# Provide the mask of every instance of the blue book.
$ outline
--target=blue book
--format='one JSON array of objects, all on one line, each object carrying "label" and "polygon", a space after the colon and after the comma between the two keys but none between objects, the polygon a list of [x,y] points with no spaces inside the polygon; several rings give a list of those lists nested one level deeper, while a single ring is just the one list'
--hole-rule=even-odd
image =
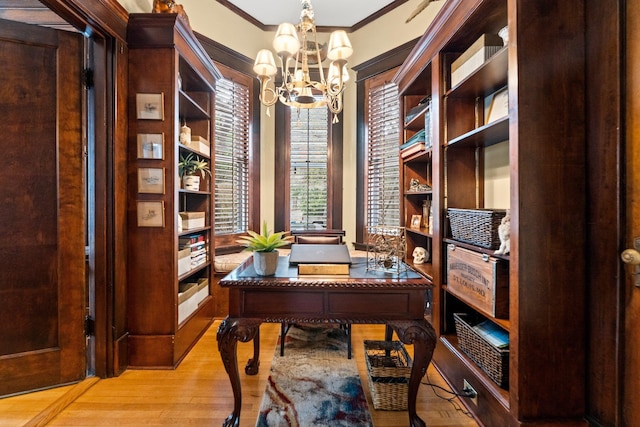
[{"label": "blue book", "polygon": [[508,332],[498,326],[492,322],[486,320],[472,327],[479,335],[485,339],[491,344],[496,347],[502,349],[509,347],[509,337]]}]

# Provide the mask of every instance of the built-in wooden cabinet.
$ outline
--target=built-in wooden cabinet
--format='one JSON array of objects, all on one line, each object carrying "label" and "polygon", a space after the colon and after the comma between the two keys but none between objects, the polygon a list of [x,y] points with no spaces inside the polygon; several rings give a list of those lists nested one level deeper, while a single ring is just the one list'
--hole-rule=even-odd
[{"label": "built-in wooden cabinet", "polygon": [[[406,226],[407,260],[415,269],[420,271],[428,277],[432,277],[432,245],[433,219],[429,216],[432,212],[433,193],[432,170],[432,153],[433,137],[432,132],[431,73],[431,68],[429,64],[422,73],[418,83],[407,90],[404,94],[401,102],[403,137],[401,148],[401,193],[402,197],[401,212]],[[418,264],[413,264],[413,253],[416,247],[422,247],[428,252],[424,263]]]},{"label": "built-in wooden cabinet", "polygon": [[[462,398],[466,406],[483,425],[582,425],[585,412],[585,319],[584,304],[585,186],[584,16],[582,2],[503,0],[448,0],[394,78],[402,99],[404,134],[401,143],[401,202],[407,237],[407,263],[412,264],[411,254],[416,245],[430,248],[430,263],[413,266],[434,282],[431,318],[439,336],[433,361],[453,389],[460,394],[467,383],[477,392],[477,399]],[[453,238],[447,209],[510,209],[511,253],[497,255],[494,248],[486,248]],[[453,314],[488,322],[509,336],[506,381],[499,383],[461,348]],[[498,311],[492,311],[448,283],[447,263],[457,247],[456,258],[468,253],[490,263],[500,283],[495,285]],[[459,70],[461,56],[484,35],[495,39],[499,31],[508,25],[508,43],[496,47],[464,76],[452,78],[452,66]],[[402,152],[407,142],[423,129],[431,136],[432,146],[403,157]],[[416,228],[411,219],[420,212],[425,199],[431,204],[433,215],[430,229]],[[422,100],[430,98],[428,120],[412,116]],[[428,184],[432,190],[417,192],[409,191],[412,178]]]},{"label": "built-in wooden cabinet", "polygon": [[[131,14],[128,28],[129,74],[128,224],[127,228],[128,250],[127,256],[128,284],[127,307],[129,332],[128,343],[129,366],[134,367],[175,367],[212,321],[214,308],[212,293],[214,240],[213,235],[213,178],[205,174],[198,187],[186,189],[179,176],[179,162],[190,155],[196,156],[213,170],[213,143],[215,84],[220,74],[182,17],[175,14]],[[181,130],[185,125],[191,129],[190,137],[181,138]]]}]

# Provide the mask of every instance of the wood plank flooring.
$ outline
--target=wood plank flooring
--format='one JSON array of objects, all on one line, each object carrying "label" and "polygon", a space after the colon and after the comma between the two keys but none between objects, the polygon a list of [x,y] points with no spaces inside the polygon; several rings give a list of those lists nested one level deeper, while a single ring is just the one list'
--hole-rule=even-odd
[{"label": "wood plank flooring", "polygon": [[[0,427],[36,426],[40,425],[72,427],[83,426],[145,425],[166,426],[220,426],[233,409],[233,399],[230,384],[217,350],[216,333],[220,321],[216,321],[209,329],[176,370],[128,370],[118,377],[69,386],[0,399]],[[240,427],[254,427],[279,332],[279,324],[263,324],[261,328],[261,363],[259,375],[245,376],[243,367],[253,350],[252,343],[238,343],[238,358],[241,371],[243,398]],[[370,407],[375,427],[403,427],[408,425],[407,411],[377,411],[373,409],[368,387],[363,345],[365,339],[384,339],[384,325],[352,325],[353,350]],[[423,384],[418,393],[418,412],[429,427],[470,427],[478,425],[471,417],[458,410],[449,402],[434,395],[433,387]],[[446,383],[431,365],[424,379],[448,389]],[[47,409],[66,405],[52,420]],[[79,388],[89,388],[79,396],[72,395]],[[437,391],[440,396],[451,397],[442,391]],[[407,350],[412,354],[412,348],[408,345]],[[462,407],[456,399],[457,406]]]}]

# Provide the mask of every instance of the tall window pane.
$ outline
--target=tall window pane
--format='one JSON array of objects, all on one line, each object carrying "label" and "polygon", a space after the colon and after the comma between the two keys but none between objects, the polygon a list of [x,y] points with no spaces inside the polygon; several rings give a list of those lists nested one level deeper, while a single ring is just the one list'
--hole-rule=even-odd
[{"label": "tall window pane", "polygon": [[216,84],[215,121],[215,235],[239,233],[248,229],[249,199],[248,187],[249,183],[249,130],[250,116],[248,87],[228,79],[219,79]]},{"label": "tall window pane", "polygon": [[367,109],[368,115],[367,124],[368,128],[367,147],[367,225],[372,226],[383,225],[400,226],[399,151],[400,123],[399,118],[399,98],[397,85],[387,82],[382,83],[369,88],[367,95]]},{"label": "tall window pane", "polygon": [[292,230],[327,228],[328,186],[327,174],[328,168],[328,124],[329,116],[327,108],[316,108],[312,109],[303,109],[292,111],[290,118],[290,228]]}]

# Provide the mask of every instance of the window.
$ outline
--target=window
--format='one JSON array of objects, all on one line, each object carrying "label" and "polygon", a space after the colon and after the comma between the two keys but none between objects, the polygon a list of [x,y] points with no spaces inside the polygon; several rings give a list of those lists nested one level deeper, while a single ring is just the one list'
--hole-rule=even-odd
[{"label": "window", "polygon": [[328,186],[327,174],[328,166],[328,110],[324,108],[316,108],[314,109],[302,109],[290,115],[289,125],[290,131],[290,161],[289,176],[290,188],[289,192],[290,230],[306,230],[318,228],[326,228],[327,222]]},{"label": "window", "polygon": [[215,119],[215,236],[229,234],[241,233],[249,228],[249,183],[250,169],[249,160],[250,124],[250,87],[242,82],[229,78],[229,71],[223,68],[222,71],[224,78],[216,81]]},{"label": "window", "polygon": [[366,225],[373,226],[381,225],[400,226],[399,164],[400,110],[397,85],[388,80],[394,75],[388,71],[379,77],[370,79],[365,84],[366,93],[365,100],[365,114],[367,131],[366,146],[366,216]]},{"label": "window", "polygon": [[276,109],[275,185],[277,190],[275,196],[275,229],[288,230],[342,229],[342,123],[331,124],[331,116],[327,108],[301,109],[290,108],[278,103]]}]

